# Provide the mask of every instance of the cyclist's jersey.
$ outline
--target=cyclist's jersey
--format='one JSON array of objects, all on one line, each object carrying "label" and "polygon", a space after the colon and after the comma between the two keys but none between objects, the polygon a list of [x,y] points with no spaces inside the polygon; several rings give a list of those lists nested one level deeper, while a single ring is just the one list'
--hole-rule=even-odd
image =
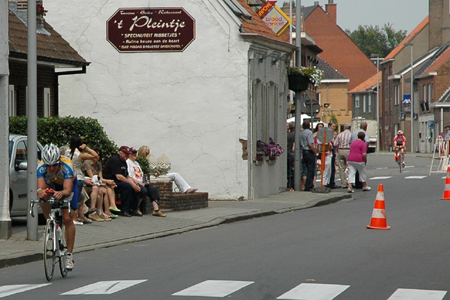
[{"label": "cyclist's jersey", "polygon": [[72,191],[74,194],[71,203],[73,209],[78,209],[78,188],[77,179],[74,173],[74,166],[73,162],[69,159],[61,156],[60,163],[60,167],[55,175],[47,171],[47,167],[42,160],[39,163],[37,169],[37,178],[44,178],[47,184],[52,188],[57,191],[63,190],[64,180],[73,180],[73,186]]},{"label": "cyclist's jersey", "polygon": [[405,141],[406,143],[406,139],[403,135],[399,137],[398,134],[395,138],[394,136],[394,143],[398,146],[402,146]]}]

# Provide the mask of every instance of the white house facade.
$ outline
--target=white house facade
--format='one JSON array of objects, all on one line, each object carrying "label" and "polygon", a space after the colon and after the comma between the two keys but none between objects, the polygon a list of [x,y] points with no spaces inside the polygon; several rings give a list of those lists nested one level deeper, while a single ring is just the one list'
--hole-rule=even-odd
[{"label": "white house facade", "polygon": [[[137,148],[147,144],[156,158],[165,153],[172,163],[172,171],[180,173],[193,187],[209,193],[210,199],[251,199],[278,193],[286,187],[286,153],[274,161],[255,162],[257,140],[268,142],[270,137],[285,148],[286,142],[287,81],[286,64],[295,48],[276,36],[252,30],[257,17],[242,0],[233,0],[241,11],[232,10],[223,0],[208,0],[190,1],[168,0],[137,1],[114,0],[92,1],[47,0],[44,4],[47,11],[46,19],[90,64],[86,74],[60,78],[59,115],[83,116],[97,119],[104,128],[107,134],[118,146],[127,145]],[[243,151],[242,141],[248,141],[248,160]],[[155,32],[159,32],[160,39],[155,39]],[[148,33],[141,33],[146,27]]]}]

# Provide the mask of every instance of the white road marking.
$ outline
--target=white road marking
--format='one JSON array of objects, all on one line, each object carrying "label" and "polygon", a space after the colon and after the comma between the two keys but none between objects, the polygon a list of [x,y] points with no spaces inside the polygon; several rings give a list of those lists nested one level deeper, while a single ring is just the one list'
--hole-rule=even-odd
[{"label": "white road marking", "polygon": [[378,176],[380,177],[374,177],[368,179],[370,180],[383,180],[392,178],[392,176]]},{"label": "white road marking", "polygon": [[406,289],[397,289],[395,293],[391,295],[391,297],[387,299],[390,300],[439,300],[443,299],[447,292],[446,291],[428,290]]},{"label": "white road marking", "polygon": [[409,177],[405,177],[405,179],[422,179],[428,176],[407,176]]},{"label": "white road marking", "polygon": [[388,169],[388,167],[380,167],[375,169],[378,169],[376,170]]},{"label": "white road marking", "polygon": [[416,166],[411,166],[407,165],[403,168],[414,168]]},{"label": "white road marking", "polygon": [[0,298],[23,292],[34,289],[50,285],[50,283],[46,283],[48,284],[30,284],[10,285],[0,286]]},{"label": "white road marking", "polygon": [[107,294],[112,294],[140,283],[147,281],[148,280],[122,280],[118,281],[102,281],[92,284],[79,288],[70,291],[60,295],[83,295],[81,294],[89,295],[102,294],[100,295]]},{"label": "white road marking", "polygon": [[238,281],[216,280],[208,280],[201,283],[195,285],[183,290],[173,294],[173,296],[188,296],[211,297],[225,297],[253,283],[253,281]]},{"label": "white road marking", "polygon": [[310,283],[303,283],[277,298],[278,299],[303,300],[332,300],[351,286],[345,285],[322,284]]}]

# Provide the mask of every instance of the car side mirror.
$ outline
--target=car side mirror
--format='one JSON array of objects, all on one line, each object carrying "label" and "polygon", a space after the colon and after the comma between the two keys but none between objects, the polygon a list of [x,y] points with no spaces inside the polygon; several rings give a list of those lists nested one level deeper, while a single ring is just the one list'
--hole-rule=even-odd
[{"label": "car side mirror", "polygon": [[27,163],[28,162],[24,161],[20,163],[18,167],[19,170],[27,170]]}]

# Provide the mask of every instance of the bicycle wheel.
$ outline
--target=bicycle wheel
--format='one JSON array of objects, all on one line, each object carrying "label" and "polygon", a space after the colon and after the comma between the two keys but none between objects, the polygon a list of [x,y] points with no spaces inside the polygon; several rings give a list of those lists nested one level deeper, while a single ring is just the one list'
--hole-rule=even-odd
[{"label": "bicycle wheel", "polygon": [[60,226],[61,230],[60,231],[58,243],[60,252],[61,254],[59,258],[59,262],[60,272],[62,277],[66,277],[68,272],[66,268],[65,267],[65,255],[67,248],[65,236],[65,226],[63,222],[62,223]]},{"label": "bicycle wheel", "polygon": [[43,253],[44,262],[45,274],[48,281],[50,281],[53,277],[56,260],[55,241],[54,243],[55,235],[55,222],[52,220],[48,220],[45,227],[44,244],[44,255]]}]

